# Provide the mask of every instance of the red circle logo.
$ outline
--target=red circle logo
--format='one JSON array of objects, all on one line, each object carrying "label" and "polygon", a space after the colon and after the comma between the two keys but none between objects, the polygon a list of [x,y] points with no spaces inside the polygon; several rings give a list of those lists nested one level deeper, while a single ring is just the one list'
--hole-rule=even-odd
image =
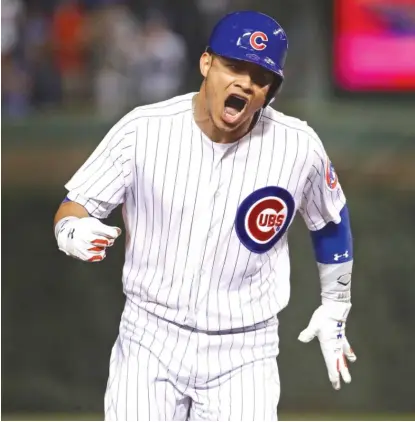
[{"label": "red circle logo", "polygon": [[286,232],[291,222],[295,212],[295,202],[290,192],[278,186],[267,186],[258,189],[249,194],[241,203],[237,211],[235,222],[235,230],[238,237],[241,242],[250,252],[262,254],[273,248]]},{"label": "red circle logo", "polygon": [[268,242],[279,233],[287,219],[288,213],[288,208],[286,203],[282,199],[275,197],[266,197],[254,203],[249,209],[246,215],[245,222],[246,231],[250,237],[258,243],[263,244]]},{"label": "red circle logo", "polygon": [[268,37],[264,32],[258,31],[254,31],[251,35],[249,40],[250,44],[254,49],[259,51],[264,50],[267,46],[266,42],[268,41]]},{"label": "red circle logo", "polygon": [[329,190],[333,190],[337,187],[338,183],[338,177],[333,165],[328,159],[327,161],[325,175],[326,184],[329,189]]}]

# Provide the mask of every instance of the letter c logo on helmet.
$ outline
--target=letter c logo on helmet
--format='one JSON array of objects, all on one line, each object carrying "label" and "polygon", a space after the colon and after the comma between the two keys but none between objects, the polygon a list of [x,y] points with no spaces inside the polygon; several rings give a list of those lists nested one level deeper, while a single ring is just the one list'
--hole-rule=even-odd
[{"label": "letter c logo on helmet", "polygon": [[251,35],[249,40],[250,44],[255,50],[259,51],[264,50],[267,46],[266,42],[268,41],[268,37],[264,32],[258,31],[254,31]]}]

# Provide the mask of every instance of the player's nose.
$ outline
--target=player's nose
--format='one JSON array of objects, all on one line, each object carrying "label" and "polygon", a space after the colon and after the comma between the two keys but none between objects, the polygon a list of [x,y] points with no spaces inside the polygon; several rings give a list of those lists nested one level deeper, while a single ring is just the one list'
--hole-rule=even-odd
[{"label": "player's nose", "polygon": [[241,89],[244,93],[248,95],[252,95],[253,93],[253,82],[251,77],[249,73],[248,72],[240,75],[235,83],[236,87]]}]

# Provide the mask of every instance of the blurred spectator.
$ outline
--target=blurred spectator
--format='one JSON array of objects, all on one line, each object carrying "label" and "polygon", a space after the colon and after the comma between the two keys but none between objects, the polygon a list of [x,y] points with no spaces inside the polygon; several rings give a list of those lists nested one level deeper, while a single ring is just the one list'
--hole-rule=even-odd
[{"label": "blurred spectator", "polygon": [[2,56],[12,54],[17,46],[19,38],[19,30],[24,14],[24,5],[21,0],[1,0],[1,48]]},{"label": "blurred spectator", "polygon": [[29,105],[30,79],[21,61],[19,61],[18,50],[21,29],[24,17],[24,5],[21,0],[1,0],[1,39],[2,83],[2,114],[11,117],[18,117],[26,115],[29,110]]},{"label": "blurred spectator", "polygon": [[85,16],[82,8],[80,4],[77,0],[61,0],[54,12],[52,19],[52,34],[54,58],[61,75],[64,100],[65,103],[70,99],[75,98],[79,99],[85,87],[86,58],[85,53],[86,41],[84,32]]},{"label": "blurred spectator", "polygon": [[136,52],[135,62],[131,74],[134,83],[137,87],[139,98],[141,103],[150,103],[164,100],[179,93],[181,87],[187,73],[187,55],[185,43],[181,36],[172,31],[168,26],[167,22],[161,14],[157,11],[149,14],[146,21],[144,22],[142,34],[139,41],[140,48]]},{"label": "blurred spectator", "polygon": [[[143,20],[147,20],[146,16],[156,10],[163,14],[163,16],[171,31],[179,35],[185,40],[186,46],[186,54],[188,61],[186,64],[185,74],[186,81],[196,89],[198,88],[200,83],[199,60],[201,54],[206,46],[207,41],[205,31],[206,24],[205,17],[200,9],[198,8],[196,0],[182,0],[178,1],[166,0],[133,0],[131,3],[137,14],[143,17]],[[230,0],[222,0],[226,2]]]},{"label": "blurred spectator", "polygon": [[2,114],[13,118],[25,116],[29,112],[30,98],[30,81],[29,76],[21,64],[10,55],[2,55]]},{"label": "blurred spectator", "polygon": [[55,106],[61,102],[61,92],[60,79],[57,67],[53,59],[52,52],[51,27],[51,23],[46,13],[40,8],[35,5],[31,5],[28,9],[27,16],[22,34],[22,53],[26,67],[32,78],[31,95],[32,103],[35,108],[43,107],[47,105]]},{"label": "blurred spectator", "polygon": [[205,46],[212,25],[236,0],[183,0],[176,2],[164,0],[2,0],[2,9],[3,113],[7,115],[23,116],[31,110],[52,106],[88,104],[84,101],[92,95],[96,109],[101,116],[113,117],[136,105],[158,101],[179,94],[184,82],[190,87],[199,85],[198,59]]},{"label": "blurred spectator", "polygon": [[207,44],[210,33],[212,29],[219,19],[229,10],[230,0],[196,0],[196,4],[201,13],[204,17],[203,21],[204,27],[204,35]]},{"label": "blurred spectator", "polygon": [[104,117],[113,117],[125,111],[133,102],[132,94],[128,72],[135,58],[139,54],[141,47],[139,43],[139,22],[135,19],[127,5],[121,1],[117,1],[96,12],[90,24],[91,52],[93,57],[94,77],[94,91],[95,103],[98,113]]}]

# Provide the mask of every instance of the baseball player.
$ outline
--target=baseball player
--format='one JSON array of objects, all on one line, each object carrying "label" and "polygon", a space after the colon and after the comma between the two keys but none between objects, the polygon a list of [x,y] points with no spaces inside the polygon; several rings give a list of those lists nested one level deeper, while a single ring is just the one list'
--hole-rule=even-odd
[{"label": "baseball player", "polygon": [[353,251],[346,200],[334,169],[317,134],[304,122],[276,111],[269,106],[283,82],[283,69],[288,46],[284,29],[269,16],[252,11],[228,14],[214,27],[207,50],[200,57],[200,69],[203,80],[199,91],[134,109],[115,124],[92,154],[66,185],[68,192],[55,217],[55,233],[59,249],[68,255],[89,262],[100,262],[122,232],[119,228],[106,225],[105,219],[115,207],[122,205],[125,228],[125,261],[122,276],[126,300],[117,338],[111,353],[108,382],[105,397],[105,416],[107,420],[276,420],[280,389],[277,361],[278,349],[278,312],[288,304],[290,271],[287,232],[298,210],[310,230],[320,276],[322,303],[299,338],[303,343],[318,338],[332,385],[336,390],[351,380],[345,357],[354,362],[356,358],[345,337],[345,323],[351,306],[350,291]]}]

